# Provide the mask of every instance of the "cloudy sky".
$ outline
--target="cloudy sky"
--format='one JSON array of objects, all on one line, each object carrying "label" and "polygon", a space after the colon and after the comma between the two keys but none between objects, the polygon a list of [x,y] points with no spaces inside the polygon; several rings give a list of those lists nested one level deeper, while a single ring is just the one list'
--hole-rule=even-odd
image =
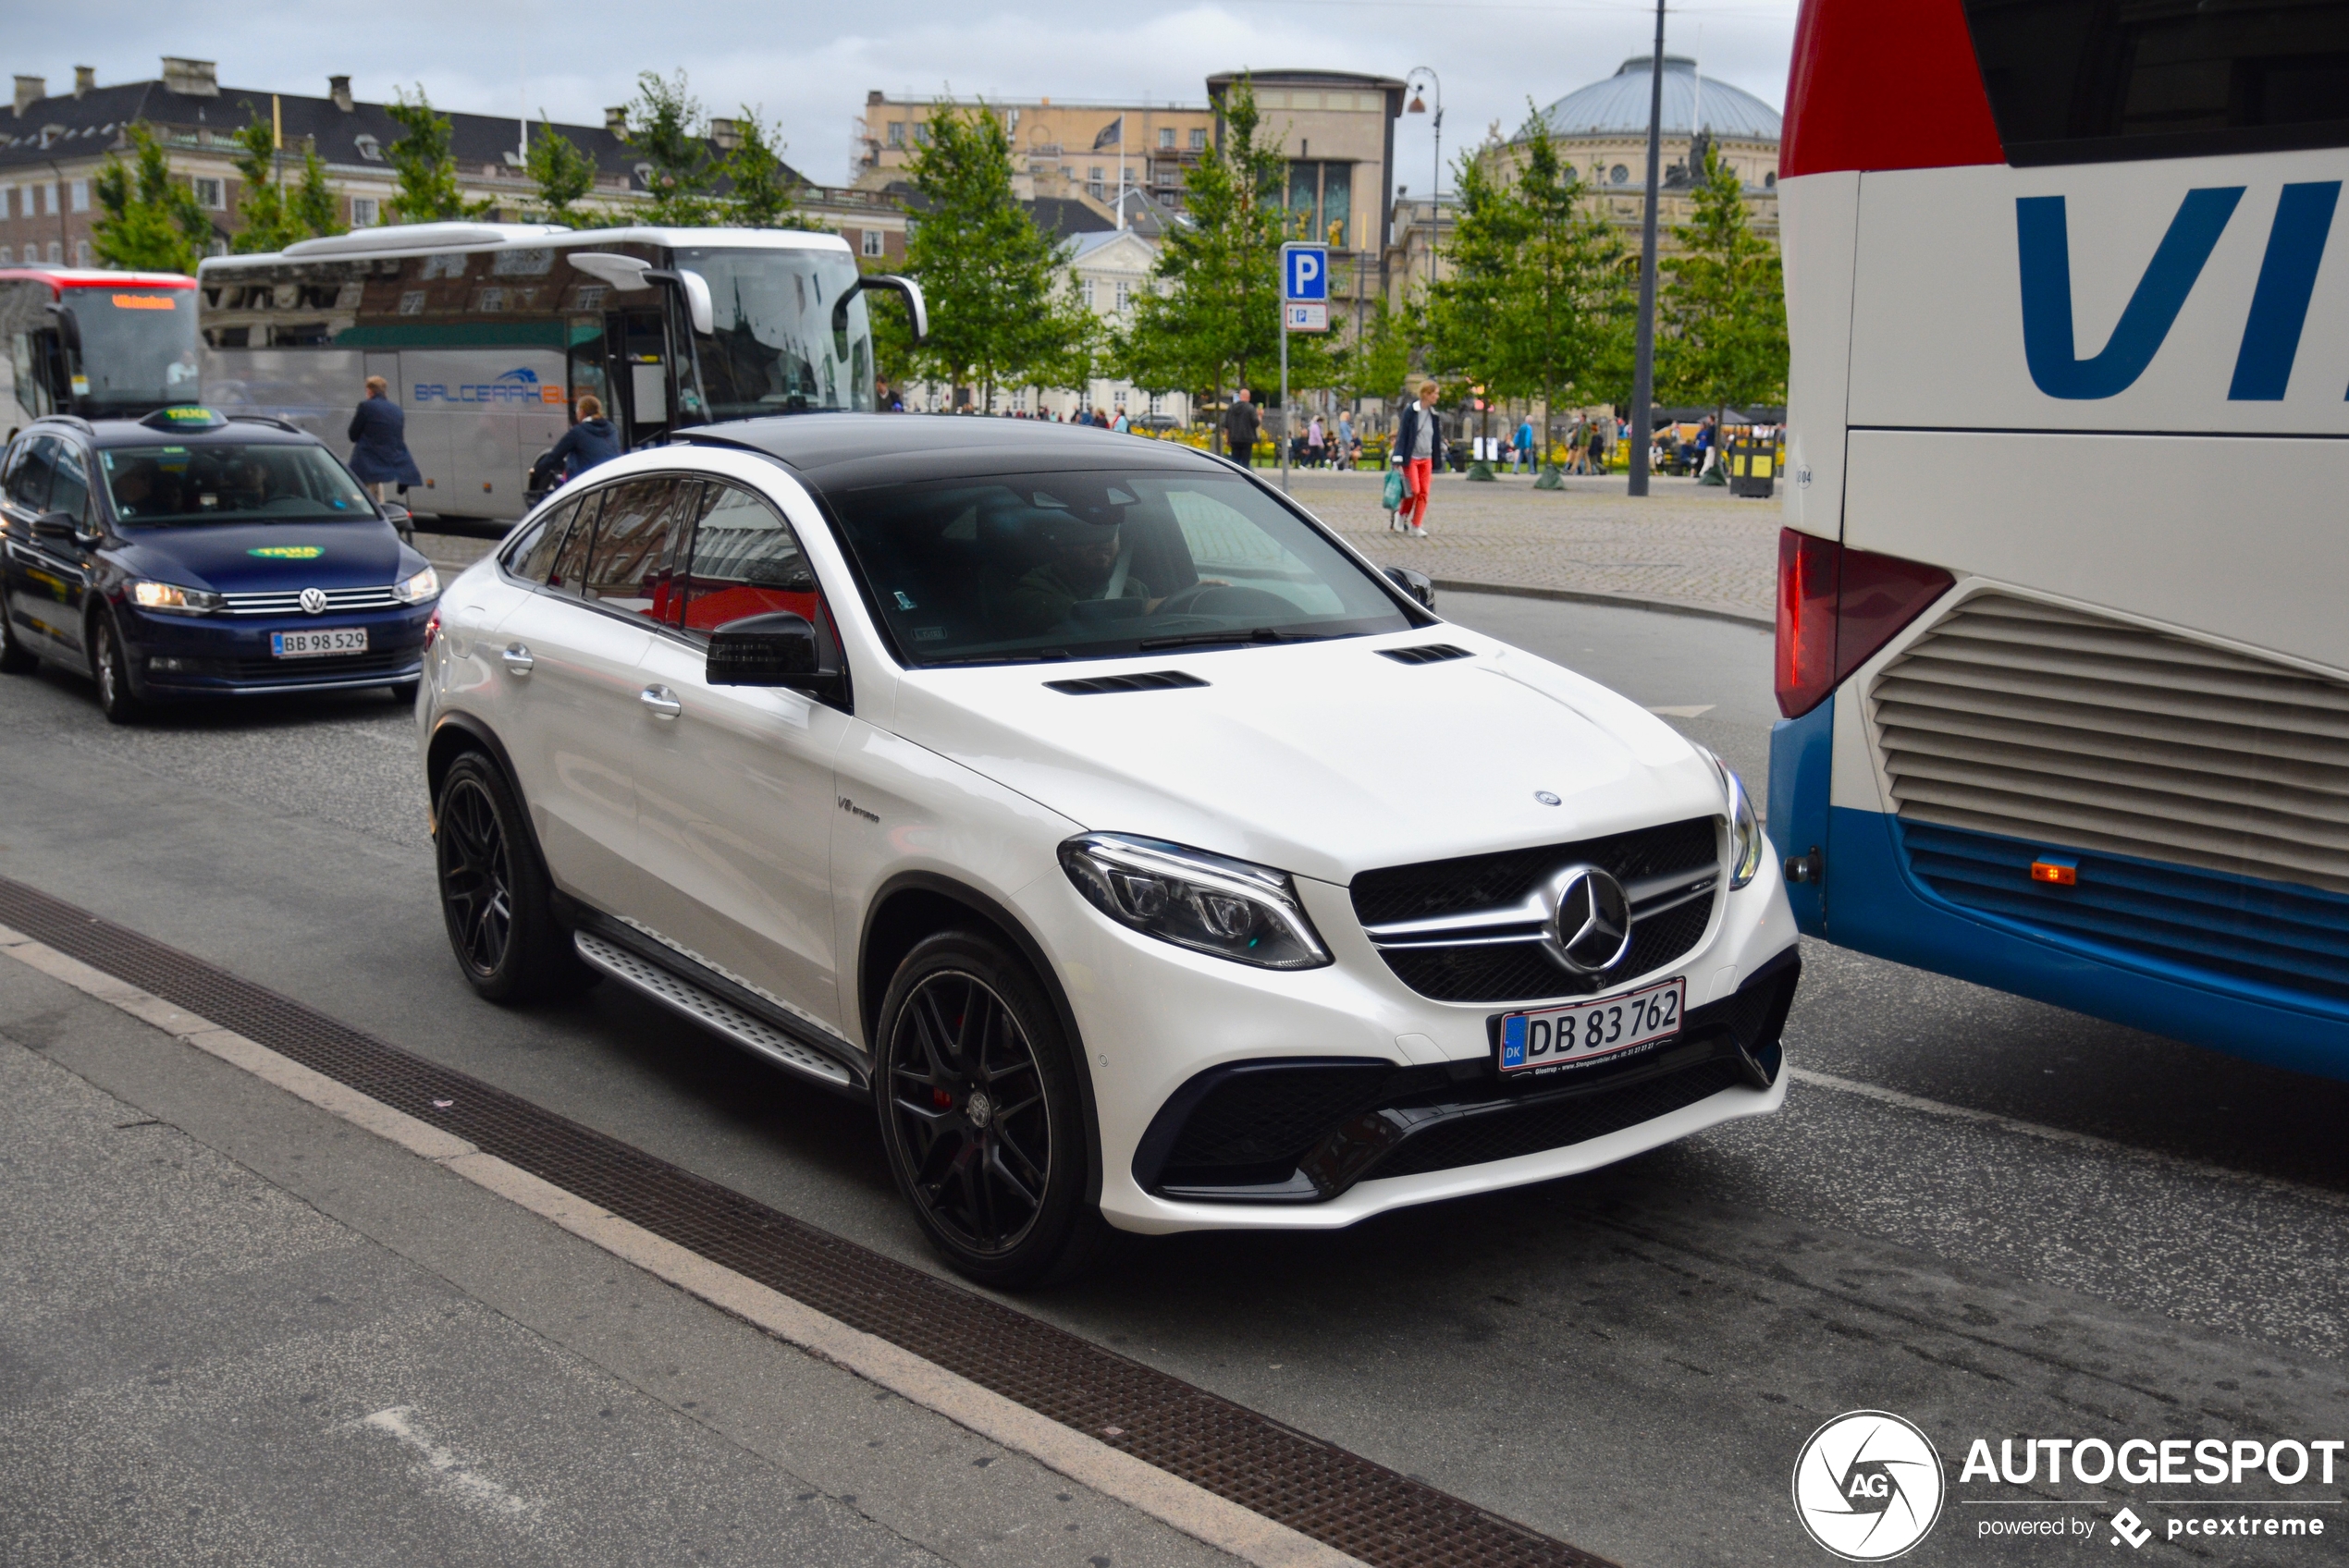
[{"label": "cloudy sky", "polygon": [[[101,83],[154,77],[164,54],[215,59],[225,85],[323,94],[326,75],[349,73],[361,98],[387,99],[395,86],[422,83],[439,106],[598,123],[603,106],[627,100],[638,69],[685,70],[694,92],[714,114],[750,104],[781,128],[792,164],[826,184],[847,178],[851,138],[867,90],[1015,98],[1204,101],[1203,77],[1217,69],[1308,67],[1402,75],[1417,65],[1433,67],[1444,80],[1446,157],[1498,119],[1514,128],[1530,98],[1543,104],[1650,49],[1654,12],[1632,0],[1164,0],[1162,6],[926,0],[757,6],[699,0],[373,0],[365,6],[262,0],[200,6],[93,0],[43,7],[16,0],[6,31],[6,72],[46,76],[53,92],[70,86],[74,65],[95,66]],[[1796,0],[1718,0],[1672,9],[1666,47],[1698,56],[1704,70],[1781,105]],[[1423,190],[1431,165],[1427,119],[1408,116],[1397,131],[1398,180]]]}]

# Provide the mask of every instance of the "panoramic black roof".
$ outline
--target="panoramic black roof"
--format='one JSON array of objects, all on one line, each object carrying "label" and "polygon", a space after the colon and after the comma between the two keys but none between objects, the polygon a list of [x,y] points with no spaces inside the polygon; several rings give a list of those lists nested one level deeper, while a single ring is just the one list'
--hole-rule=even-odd
[{"label": "panoramic black roof", "polygon": [[1222,469],[1227,465],[1187,447],[1084,426],[976,416],[817,413],[738,421],[692,428],[675,437],[678,444],[732,447],[764,453],[786,464],[814,484],[833,488],[912,480],[1054,469]]}]

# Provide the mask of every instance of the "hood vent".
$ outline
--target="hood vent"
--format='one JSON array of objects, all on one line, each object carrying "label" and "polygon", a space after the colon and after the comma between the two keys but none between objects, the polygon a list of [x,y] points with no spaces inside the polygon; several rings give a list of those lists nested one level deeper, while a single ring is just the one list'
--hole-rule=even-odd
[{"label": "hood vent", "polygon": [[1438,643],[1398,648],[1386,648],[1376,650],[1384,656],[1407,665],[1420,665],[1470,657],[1470,652],[1456,645]]},{"label": "hood vent", "polygon": [[1043,683],[1050,689],[1072,695],[1085,695],[1199,687],[1209,685],[1202,680],[1178,669],[1057,680]]}]

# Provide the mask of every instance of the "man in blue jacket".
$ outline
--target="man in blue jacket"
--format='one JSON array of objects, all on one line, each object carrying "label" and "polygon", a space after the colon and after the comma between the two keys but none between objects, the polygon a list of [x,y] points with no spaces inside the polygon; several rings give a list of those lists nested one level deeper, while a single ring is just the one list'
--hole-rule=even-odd
[{"label": "man in blue jacket", "polygon": [[376,500],[383,501],[386,484],[396,484],[403,491],[424,483],[404,441],[404,414],[399,405],[388,398],[387,379],[377,374],[365,380],[366,396],[357,409],[346,433],[353,447],[350,466],[354,477],[370,485]]},{"label": "man in blue jacket", "polygon": [[578,420],[550,451],[549,461],[561,464],[566,479],[574,478],[596,465],[621,456],[621,444],[612,423],[605,418],[599,398],[591,394],[581,396],[576,406]]}]

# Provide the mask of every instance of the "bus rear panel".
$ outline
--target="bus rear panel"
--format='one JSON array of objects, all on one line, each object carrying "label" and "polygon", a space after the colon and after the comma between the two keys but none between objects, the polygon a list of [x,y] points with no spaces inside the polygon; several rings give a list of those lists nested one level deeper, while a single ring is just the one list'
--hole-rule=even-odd
[{"label": "bus rear panel", "polygon": [[1774,732],[1769,823],[1804,930],[1844,945],[2279,1066],[2349,1078],[2349,239],[2339,200],[2349,158],[2349,3],[2119,8],[2081,0],[1807,0],[1799,24],[1780,187],[1793,361],[1776,676],[1784,719]]}]

